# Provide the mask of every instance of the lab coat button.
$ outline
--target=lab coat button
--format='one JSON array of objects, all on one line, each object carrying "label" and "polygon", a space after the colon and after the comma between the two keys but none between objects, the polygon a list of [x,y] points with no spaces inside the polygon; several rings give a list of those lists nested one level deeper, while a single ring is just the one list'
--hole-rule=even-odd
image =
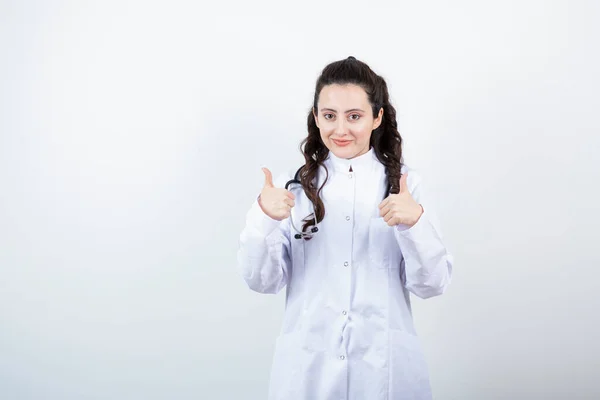
[{"label": "lab coat button", "polygon": [[346,267],[350,264],[347,262],[348,261],[344,262],[344,266]]},{"label": "lab coat button", "polygon": [[343,355],[341,355],[339,356],[340,360],[344,360],[345,358],[345,356]]},{"label": "lab coat button", "polygon": [[346,216],[346,220],[349,221],[350,220],[350,216]]},{"label": "lab coat button", "polygon": [[349,179],[352,179],[353,176],[352,173],[349,173],[348,175]]},{"label": "lab coat button", "polygon": [[343,315],[347,315],[347,311],[344,310],[342,313]]}]

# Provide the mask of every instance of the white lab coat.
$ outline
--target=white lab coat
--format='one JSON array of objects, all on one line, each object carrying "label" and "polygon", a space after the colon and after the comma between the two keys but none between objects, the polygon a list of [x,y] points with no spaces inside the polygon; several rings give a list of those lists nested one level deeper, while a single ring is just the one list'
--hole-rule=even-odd
[{"label": "white lab coat", "polygon": [[[288,218],[278,222],[265,215],[256,200],[247,215],[246,225],[241,234],[238,255],[238,265],[241,275],[252,290],[262,293],[276,293],[286,286],[286,304],[281,332],[276,341],[269,387],[269,400],[327,400],[332,399],[365,400],[420,400],[431,399],[427,366],[413,325],[409,293],[425,298],[442,294],[451,280],[452,258],[443,243],[441,232],[430,207],[424,199],[419,174],[404,165],[403,172],[409,171],[407,183],[412,197],[423,206],[424,211],[415,226],[398,225],[390,228],[379,214],[378,206],[384,197],[386,186],[385,170],[371,148],[368,152],[351,160],[341,159],[330,152],[325,164],[329,172],[329,180],[321,193],[327,214],[319,226],[319,232],[309,241],[295,239]],[[301,229],[302,219],[312,212],[312,205],[298,184],[290,188],[296,197],[292,217],[297,228]],[[296,169],[275,179],[275,187],[283,187]],[[325,176],[325,170],[320,169],[319,187]]]}]

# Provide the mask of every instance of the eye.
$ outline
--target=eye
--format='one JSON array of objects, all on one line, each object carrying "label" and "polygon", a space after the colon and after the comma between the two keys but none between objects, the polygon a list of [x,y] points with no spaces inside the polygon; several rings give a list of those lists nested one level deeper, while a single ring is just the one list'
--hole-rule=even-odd
[{"label": "eye", "polygon": [[[351,120],[355,120],[355,121],[359,119],[360,119],[360,115],[358,114],[351,114],[350,117]],[[355,118],[352,117],[357,117]]]},{"label": "eye", "polygon": [[[325,113],[327,114],[324,114],[324,118],[327,120],[331,119],[332,117],[333,119],[333,114],[329,113]],[[330,116],[331,116],[331,118],[327,117]]]}]

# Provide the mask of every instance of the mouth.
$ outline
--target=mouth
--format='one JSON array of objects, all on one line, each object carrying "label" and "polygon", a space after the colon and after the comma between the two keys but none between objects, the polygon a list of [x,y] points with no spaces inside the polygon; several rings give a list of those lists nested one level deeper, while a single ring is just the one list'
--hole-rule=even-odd
[{"label": "mouth", "polygon": [[333,142],[338,146],[345,146],[347,145],[352,142],[349,140],[340,140],[332,139]]}]

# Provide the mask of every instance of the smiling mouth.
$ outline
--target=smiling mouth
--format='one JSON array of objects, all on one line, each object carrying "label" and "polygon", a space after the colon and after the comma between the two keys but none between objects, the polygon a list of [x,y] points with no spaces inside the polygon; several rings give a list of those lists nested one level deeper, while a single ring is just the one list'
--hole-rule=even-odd
[{"label": "smiling mouth", "polygon": [[352,141],[346,140],[340,140],[332,139],[333,142],[338,145],[345,145],[351,142]]}]

